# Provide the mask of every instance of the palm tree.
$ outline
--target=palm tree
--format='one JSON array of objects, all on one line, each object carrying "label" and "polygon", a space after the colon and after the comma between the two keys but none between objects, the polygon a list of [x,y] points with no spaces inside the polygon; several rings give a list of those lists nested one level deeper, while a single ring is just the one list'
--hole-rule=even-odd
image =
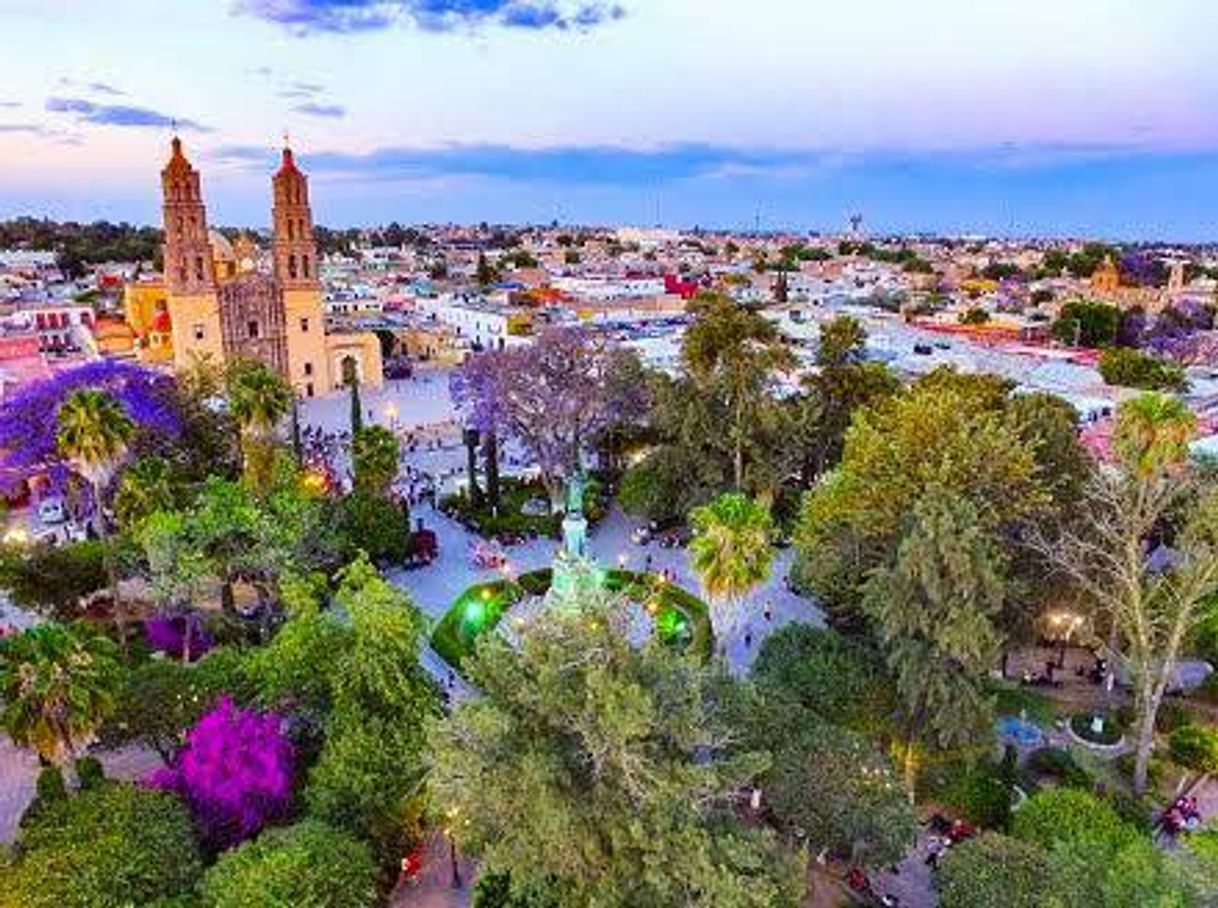
[{"label": "palm tree", "polygon": [[1196,431],[1196,416],[1179,398],[1151,392],[1124,402],[1118,409],[1113,445],[1125,465],[1134,473],[1143,477],[1149,477],[1187,461],[1188,445]]},{"label": "palm tree", "polygon": [[230,369],[228,378],[229,408],[240,429],[246,479],[255,490],[264,489],[269,485],[274,462],[274,449],[279,425],[292,409],[294,398],[292,390],[283,378],[260,362],[249,360],[237,361]]},{"label": "palm tree", "polygon": [[693,509],[689,517],[695,533],[689,547],[692,568],[699,578],[711,607],[712,627],[723,646],[732,634],[744,600],[755,587],[769,577],[774,555],[772,540],[774,525],[769,509],[761,503],[740,493],[726,493],[707,505]]},{"label": "palm tree", "polygon": [[[74,392],[64,401],[59,410],[57,443],[61,452],[90,485],[96,510],[96,526],[99,534],[104,540],[108,530],[103,508],[103,491],[126,455],[137,427],[118,400],[107,392],[95,389],[81,389]],[[119,595],[117,573],[109,547],[104,548],[105,567],[109,584],[114,617],[122,645],[126,644],[125,623]]]},{"label": "palm tree", "polygon": [[0,651],[0,724],[16,744],[32,748],[42,761],[64,765],[93,740],[98,727],[113,713],[121,680],[120,664],[112,641],[85,628],[48,623],[27,630],[10,639]]},{"label": "palm tree", "polygon": [[157,456],[146,456],[137,460],[125,470],[119,482],[114,503],[116,518],[120,526],[126,529],[133,528],[156,512],[172,510],[176,503],[176,484],[171,465],[164,459]]}]

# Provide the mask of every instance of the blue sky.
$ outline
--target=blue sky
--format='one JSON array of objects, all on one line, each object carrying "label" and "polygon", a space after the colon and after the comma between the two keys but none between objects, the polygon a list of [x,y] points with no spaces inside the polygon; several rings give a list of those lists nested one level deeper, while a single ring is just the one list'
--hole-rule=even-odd
[{"label": "blue sky", "polygon": [[1072,234],[1121,238],[1218,239],[1218,69],[1211,58],[1218,4],[1205,0],[866,0],[833,4],[799,0],[213,0],[0,0],[0,217],[22,213],[156,222],[158,175],[175,122],[203,176],[212,219],[219,223],[266,224],[270,173],[285,129],[313,181],[315,215],[328,225],[436,221],[548,221],[687,225],[835,230],[856,210],[874,230]]}]

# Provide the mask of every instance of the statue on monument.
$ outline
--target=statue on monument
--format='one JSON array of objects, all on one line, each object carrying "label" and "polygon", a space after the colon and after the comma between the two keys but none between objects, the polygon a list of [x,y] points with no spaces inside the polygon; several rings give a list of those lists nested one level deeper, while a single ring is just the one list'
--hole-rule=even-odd
[{"label": "statue on monument", "polygon": [[577,469],[568,481],[566,488],[566,498],[564,511],[567,516],[583,515],[583,483],[581,471]]}]

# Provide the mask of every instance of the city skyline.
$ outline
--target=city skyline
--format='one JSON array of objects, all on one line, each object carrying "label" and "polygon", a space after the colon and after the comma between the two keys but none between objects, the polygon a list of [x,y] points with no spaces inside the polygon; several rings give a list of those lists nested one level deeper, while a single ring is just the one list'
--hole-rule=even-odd
[{"label": "city skyline", "polygon": [[407,222],[659,223],[712,228],[841,229],[855,210],[877,231],[1097,236],[1118,239],[1208,240],[1218,199],[1218,78],[1207,65],[1204,38],[1218,13],[1181,0],[1147,9],[1137,2],[995,3],[980,11],[953,0],[909,6],[885,0],[821,9],[776,2],[706,7],[688,0],[597,2],[590,0],[246,0],[196,4],[119,0],[102,7],[74,0],[45,3],[13,0],[1,4],[12,49],[0,65],[0,218],[22,214],[156,223],[156,176],[175,126],[200,169],[215,223],[263,225],[260,199],[286,130],[312,178],[319,223],[338,226]]}]

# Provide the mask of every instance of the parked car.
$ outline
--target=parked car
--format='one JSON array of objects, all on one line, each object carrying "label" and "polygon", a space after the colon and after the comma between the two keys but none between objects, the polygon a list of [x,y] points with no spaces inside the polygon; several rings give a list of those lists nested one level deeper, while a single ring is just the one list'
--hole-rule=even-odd
[{"label": "parked car", "polygon": [[639,526],[631,531],[630,538],[631,542],[637,545],[646,545],[651,541],[652,537],[651,530],[645,526]]},{"label": "parked car", "polygon": [[39,503],[37,511],[39,520],[45,524],[58,524],[64,522],[67,516],[63,499],[58,497],[44,499]]}]

